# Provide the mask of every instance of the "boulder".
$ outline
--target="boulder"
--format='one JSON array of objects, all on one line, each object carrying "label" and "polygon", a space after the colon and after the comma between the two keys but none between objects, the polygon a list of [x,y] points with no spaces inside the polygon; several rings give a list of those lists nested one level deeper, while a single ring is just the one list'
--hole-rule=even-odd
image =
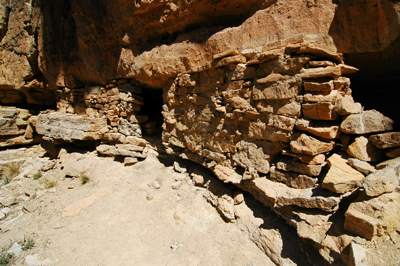
[{"label": "boulder", "polygon": [[386,132],[388,133],[383,133],[375,135],[370,136],[369,139],[372,144],[378,148],[382,149],[391,148],[397,147],[400,146],[400,132]]},{"label": "boulder", "polygon": [[353,190],[361,186],[363,181],[365,177],[364,175],[347,164],[347,160],[341,156],[337,154],[333,154],[327,161],[330,168],[324,179],[322,183],[322,187],[336,193],[345,193]]},{"label": "boulder", "polygon": [[362,136],[356,138],[354,142],[348,146],[347,150],[346,150],[349,155],[362,161],[375,162],[381,161],[384,157],[384,152],[373,145],[372,144],[366,137]]},{"label": "boulder", "polygon": [[369,110],[363,112],[360,114],[352,114],[345,118],[341,124],[341,129],[344,133],[349,134],[365,134],[379,132],[383,132],[393,130],[393,124],[394,124],[393,120],[389,118],[384,116],[379,112],[375,110]]}]

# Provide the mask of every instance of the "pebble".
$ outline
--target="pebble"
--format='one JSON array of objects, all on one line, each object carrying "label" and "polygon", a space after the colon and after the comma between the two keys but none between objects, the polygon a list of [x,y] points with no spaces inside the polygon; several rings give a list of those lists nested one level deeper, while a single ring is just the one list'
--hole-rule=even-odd
[{"label": "pebble", "polygon": [[176,172],[181,173],[186,173],[187,171],[187,169],[183,167],[180,166],[178,162],[175,161],[173,165],[173,168]]},{"label": "pebble", "polygon": [[176,190],[180,188],[182,184],[182,182],[178,181],[174,183],[171,185],[171,188]]},{"label": "pebble", "polygon": [[161,185],[159,181],[157,180],[156,180],[149,182],[147,185],[152,189],[160,189],[161,187]]}]

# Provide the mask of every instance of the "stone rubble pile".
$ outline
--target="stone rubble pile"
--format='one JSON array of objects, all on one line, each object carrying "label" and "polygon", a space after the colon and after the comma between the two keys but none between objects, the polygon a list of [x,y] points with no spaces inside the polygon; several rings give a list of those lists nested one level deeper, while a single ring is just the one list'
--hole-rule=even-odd
[{"label": "stone rubble pile", "polygon": [[30,110],[17,108],[13,107],[0,107],[0,147],[6,147],[18,145],[27,145],[40,142],[41,137],[34,133],[34,126],[36,123],[36,117],[34,116],[35,112]]},{"label": "stone rubble pile", "polygon": [[[300,42],[270,50],[230,50],[214,56],[213,67],[200,72],[180,74],[165,87],[163,113],[164,119],[163,142],[168,152],[199,163],[211,169],[222,181],[232,183],[246,190],[285,219],[288,223],[296,228],[299,236],[313,242],[325,260],[332,263],[336,260],[349,261],[349,251],[344,249],[359,235],[367,239],[388,234],[400,228],[398,208],[400,203],[398,193],[400,170],[399,163],[393,163],[377,171],[374,165],[388,158],[398,157],[400,148],[400,132],[392,132],[394,122],[375,110],[364,110],[360,103],[355,103],[351,95],[350,80],[347,76],[359,70],[344,64],[341,55],[324,50],[313,44]],[[350,204],[350,208],[338,221],[332,222]],[[379,213],[374,209],[382,209]]]}]

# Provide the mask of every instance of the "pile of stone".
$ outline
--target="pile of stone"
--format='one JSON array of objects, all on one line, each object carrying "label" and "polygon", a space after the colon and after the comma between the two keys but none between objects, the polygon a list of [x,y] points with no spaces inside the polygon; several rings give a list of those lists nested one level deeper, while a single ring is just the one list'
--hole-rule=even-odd
[{"label": "pile of stone", "polygon": [[36,119],[33,115],[34,111],[12,107],[0,107],[0,147],[7,147],[17,145],[26,145],[40,142],[41,138],[36,134],[34,134],[34,127],[36,123]]},{"label": "pile of stone", "polygon": [[[369,197],[376,197],[388,192],[389,198],[397,198],[396,189],[399,185],[399,168],[395,163],[381,170],[376,171],[375,164],[399,155],[399,132],[393,132],[393,121],[375,110],[364,111],[360,103],[355,103],[351,95],[350,80],[347,76],[358,71],[354,68],[344,64],[341,55],[298,40],[298,44],[290,44],[271,50],[256,49],[239,51],[235,49],[215,55],[212,68],[200,72],[180,74],[164,91],[165,106],[163,110],[164,122],[163,140],[168,152],[198,162],[211,169],[223,182],[230,182],[248,191],[294,226],[301,237],[312,241],[325,259],[330,262],[339,259],[348,262],[348,246],[354,238],[354,234],[367,238],[388,234],[400,227],[398,212],[373,213]],[[332,217],[339,209],[342,202],[357,198],[358,194],[367,198],[351,204],[345,216],[345,224],[338,222],[333,225]],[[400,202],[385,198],[392,210]],[[391,180],[387,181],[384,173],[379,171],[391,172]],[[380,187],[379,192],[370,193],[371,187]],[[370,208],[368,212],[361,211]]]}]

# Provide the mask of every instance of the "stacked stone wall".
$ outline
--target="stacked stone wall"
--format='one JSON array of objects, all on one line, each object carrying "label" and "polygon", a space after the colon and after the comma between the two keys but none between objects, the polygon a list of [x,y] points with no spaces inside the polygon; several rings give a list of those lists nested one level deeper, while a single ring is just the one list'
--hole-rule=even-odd
[{"label": "stacked stone wall", "polygon": [[[222,181],[232,183],[248,191],[276,212],[297,229],[299,236],[314,243],[324,258],[331,263],[337,259],[348,261],[349,252],[345,249],[357,235],[370,239],[376,235],[389,234],[394,227],[386,224],[385,220],[397,219],[397,212],[385,212],[380,220],[377,214],[370,211],[362,217],[363,210],[372,208],[374,197],[399,197],[394,188],[398,186],[398,177],[391,179],[395,185],[386,191],[388,181],[382,181],[382,166],[377,163],[398,156],[399,146],[399,133],[392,132],[394,122],[375,110],[363,110],[361,104],[354,101],[351,95],[349,75],[356,72],[356,68],[344,64],[341,55],[330,52],[308,43],[296,43],[266,51],[256,50],[230,50],[214,56],[213,67],[201,72],[180,74],[165,87],[163,95],[165,104],[163,108],[164,122],[162,140],[168,152],[197,162],[211,169]],[[348,211],[343,215],[349,203],[366,192],[368,198],[359,203],[351,203]],[[399,174],[398,164],[390,164],[394,176]],[[377,193],[369,192],[378,182],[382,188]],[[391,206],[397,206],[395,201],[383,199]],[[333,218],[339,216],[339,221],[332,223]],[[390,144],[384,145],[389,138]]]}]

